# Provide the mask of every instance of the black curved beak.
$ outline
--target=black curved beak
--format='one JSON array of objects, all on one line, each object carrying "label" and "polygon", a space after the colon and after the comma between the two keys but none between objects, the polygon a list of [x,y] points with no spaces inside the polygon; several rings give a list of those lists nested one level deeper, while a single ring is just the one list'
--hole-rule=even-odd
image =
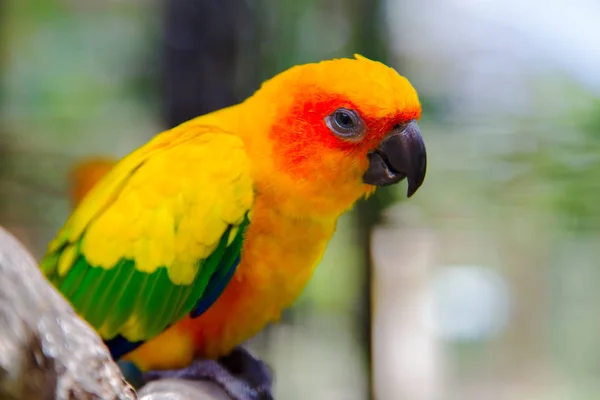
[{"label": "black curved beak", "polygon": [[395,129],[384,138],[376,149],[368,154],[369,162],[369,167],[363,177],[363,183],[379,186],[388,186],[399,182],[405,178],[408,179],[407,197],[411,197],[423,183],[426,173],[426,151],[424,142],[419,129],[415,121],[412,121],[406,125]]}]

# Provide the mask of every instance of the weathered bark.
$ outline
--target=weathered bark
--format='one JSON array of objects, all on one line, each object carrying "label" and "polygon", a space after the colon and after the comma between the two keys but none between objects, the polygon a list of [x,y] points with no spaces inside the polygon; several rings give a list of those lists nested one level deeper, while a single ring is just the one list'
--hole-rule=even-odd
[{"label": "weathered bark", "polygon": [[171,379],[164,379],[148,383],[145,387],[140,390],[138,399],[143,400],[231,400],[217,384],[206,381],[186,381]]},{"label": "weathered bark", "polygon": [[39,270],[34,260],[15,238],[0,227],[0,399],[72,399],[135,399],[134,392],[124,380],[103,344],[91,327],[78,317],[64,298],[48,284]]}]

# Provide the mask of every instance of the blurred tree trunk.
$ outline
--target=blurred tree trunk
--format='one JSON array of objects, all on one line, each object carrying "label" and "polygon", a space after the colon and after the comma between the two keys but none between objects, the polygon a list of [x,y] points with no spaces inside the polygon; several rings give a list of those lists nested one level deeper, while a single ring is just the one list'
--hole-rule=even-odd
[{"label": "blurred tree trunk", "polygon": [[257,85],[257,67],[254,14],[248,3],[243,0],[170,0],[164,2],[164,35],[161,49],[163,104],[164,121],[167,127],[172,127],[195,117],[239,102],[253,91]]},{"label": "blurred tree trunk", "polygon": [[[363,302],[360,308],[362,312],[358,317],[359,330],[366,354],[365,357],[369,371],[368,384],[368,392],[365,398],[372,399],[374,395],[373,386],[372,333],[373,326],[372,321],[372,275],[373,269],[371,247],[371,237],[373,229],[380,221],[382,210],[395,200],[392,190],[384,188],[379,190],[367,200],[360,200],[354,210],[354,215],[357,221],[357,239],[363,254],[364,272],[362,296]],[[355,4],[352,24],[354,37],[355,51],[368,58],[386,63],[388,62],[388,48],[385,27],[386,22],[383,16],[383,0],[354,0]]]}]

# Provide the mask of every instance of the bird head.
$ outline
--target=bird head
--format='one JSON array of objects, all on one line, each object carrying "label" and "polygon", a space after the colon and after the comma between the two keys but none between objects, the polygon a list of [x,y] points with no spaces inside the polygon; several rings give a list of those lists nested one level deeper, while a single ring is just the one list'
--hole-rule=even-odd
[{"label": "bird head", "polygon": [[352,59],[337,59],[292,67],[267,81],[249,101],[255,114],[255,121],[268,120],[268,129],[261,129],[268,137],[268,153],[264,161],[271,166],[260,169],[263,174],[259,180],[264,191],[285,187],[288,193],[297,193],[308,207],[334,213],[346,210],[359,198],[371,194],[377,187],[395,184],[406,178],[408,182],[408,197],[412,196],[424,181],[426,170],[426,150],[417,122],[422,112],[417,93],[408,80],[386,65],[357,55]]}]

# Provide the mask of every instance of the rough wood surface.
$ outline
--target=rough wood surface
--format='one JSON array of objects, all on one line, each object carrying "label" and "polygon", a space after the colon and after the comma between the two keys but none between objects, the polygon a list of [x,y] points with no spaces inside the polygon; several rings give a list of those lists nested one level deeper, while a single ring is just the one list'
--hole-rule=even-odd
[{"label": "rough wood surface", "polygon": [[[88,324],[78,317],[65,299],[45,280],[33,258],[17,240],[0,226],[0,399],[136,399],[136,394],[123,378],[118,367],[112,360],[107,349],[100,338]],[[198,382],[165,380],[151,383],[142,388],[137,398],[148,400],[227,400],[225,393],[217,386],[209,382]]]},{"label": "rough wood surface", "polygon": [[219,386],[211,382],[203,381],[185,381],[173,379],[164,379],[155,381],[149,383],[141,389],[138,395],[139,400],[232,400]]}]

